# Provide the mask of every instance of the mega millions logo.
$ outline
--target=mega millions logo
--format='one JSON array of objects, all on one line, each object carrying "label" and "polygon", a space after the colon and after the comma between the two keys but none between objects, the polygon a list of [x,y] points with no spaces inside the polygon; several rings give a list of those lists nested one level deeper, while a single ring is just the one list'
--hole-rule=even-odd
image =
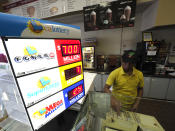
[{"label": "mega millions logo", "polygon": [[41,34],[44,30],[44,27],[39,21],[35,20],[29,20],[28,22],[28,26],[27,24],[29,30],[33,33],[37,34]]},{"label": "mega millions logo", "polygon": [[39,79],[37,86],[42,89],[43,88],[44,88],[49,85],[50,85],[51,81],[48,77],[43,77]]},{"label": "mega millions logo", "polygon": [[37,111],[34,113],[33,113],[32,117],[36,119],[42,119],[46,118],[52,114],[59,108],[63,105],[63,100],[60,100],[48,106],[45,106],[47,107],[40,109],[42,110]]}]

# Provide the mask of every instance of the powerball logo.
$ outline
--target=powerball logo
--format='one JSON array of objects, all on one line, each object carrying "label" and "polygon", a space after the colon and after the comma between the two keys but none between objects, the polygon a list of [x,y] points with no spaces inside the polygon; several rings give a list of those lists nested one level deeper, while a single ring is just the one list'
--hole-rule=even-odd
[{"label": "powerball logo", "polygon": [[45,106],[47,107],[40,109],[42,110],[36,111],[34,114],[33,112],[33,116],[32,114],[33,118],[38,119],[42,119],[46,118],[56,111],[57,109],[63,105],[63,101],[61,100],[58,101],[48,106]]},{"label": "powerball logo", "polygon": [[63,33],[68,35],[69,33],[69,29],[66,29],[62,27],[58,27],[51,25],[44,25],[39,22],[41,21],[34,20],[30,20],[27,22],[27,26],[29,30],[29,31],[35,34],[39,35],[43,33],[43,31],[50,32]]}]

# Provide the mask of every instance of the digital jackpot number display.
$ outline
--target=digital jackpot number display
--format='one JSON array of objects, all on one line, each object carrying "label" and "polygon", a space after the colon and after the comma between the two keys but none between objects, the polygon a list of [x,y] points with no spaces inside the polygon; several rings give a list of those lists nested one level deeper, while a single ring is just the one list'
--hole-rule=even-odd
[{"label": "digital jackpot number display", "polygon": [[72,85],[67,88],[66,87],[63,91],[65,103],[66,108],[70,107],[72,105],[79,100],[85,95],[84,85],[84,81],[82,80]]},{"label": "digital jackpot number display", "polygon": [[65,45],[67,44],[62,44],[61,47],[62,51],[62,55],[65,56],[75,55],[80,54],[80,49],[81,51],[80,45],[76,44],[74,44],[70,45],[72,44]]},{"label": "digital jackpot number display", "polygon": [[38,39],[16,38],[8,38],[7,40],[3,38],[3,42],[6,49],[6,52],[15,77],[16,83],[18,83],[18,89],[20,90],[20,94],[23,99],[24,104],[25,108],[29,115],[29,119],[31,120],[31,124],[34,130],[38,130],[42,126],[48,122],[59,114],[66,109],[79,100],[85,95],[83,75],[82,61],[81,52],[81,45],[80,40],[53,39]]},{"label": "digital jackpot number display", "polygon": [[81,61],[82,57],[81,59],[81,47],[80,40],[55,40],[55,44],[57,55],[58,63],[59,65],[63,65],[72,63],[76,62]]},{"label": "digital jackpot number display", "polygon": [[80,85],[70,91],[68,92],[68,96],[69,100],[70,100],[79,94],[83,92],[83,88],[82,85]]},{"label": "digital jackpot number display", "polygon": [[77,63],[70,64],[63,66],[59,67],[60,74],[61,78],[62,88],[67,88],[67,87],[72,85],[73,84],[74,84],[79,81],[83,79],[83,75],[82,62],[75,62]]},{"label": "digital jackpot number display", "polygon": [[65,70],[65,74],[66,80],[70,79],[81,74],[81,66],[78,66]]}]

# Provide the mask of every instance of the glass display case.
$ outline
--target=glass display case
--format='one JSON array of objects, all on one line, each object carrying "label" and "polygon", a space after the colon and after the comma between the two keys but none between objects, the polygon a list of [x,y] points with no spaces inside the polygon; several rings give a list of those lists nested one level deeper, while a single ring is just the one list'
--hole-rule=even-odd
[{"label": "glass display case", "polygon": [[[32,131],[25,109],[23,105],[22,100],[17,89],[15,82],[10,70],[7,68],[0,68],[0,131],[20,131],[18,130],[25,131]],[[6,66],[9,66],[7,63]]]},{"label": "glass display case", "polygon": [[174,125],[174,121],[175,111],[174,112],[175,103],[171,101],[165,101],[153,99],[143,98],[138,98],[140,99],[140,103],[137,110],[135,111],[130,110],[132,109],[126,109],[124,104],[121,103],[124,103],[130,99],[139,99],[137,98],[130,98],[127,96],[123,96],[123,102],[120,101],[120,112],[117,112],[111,105],[111,95],[106,93],[92,92],[90,92],[82,108],[72,129],[72,131],[166,131],[170,131],[175,129]]}]

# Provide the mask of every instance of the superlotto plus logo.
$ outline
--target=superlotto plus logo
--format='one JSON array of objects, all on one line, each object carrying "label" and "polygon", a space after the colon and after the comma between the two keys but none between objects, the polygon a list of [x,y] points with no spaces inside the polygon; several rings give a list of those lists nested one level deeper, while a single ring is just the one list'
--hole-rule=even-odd
[{"label": "superlotto plus logo", "polygon": [[24,62],[28,62],[32,60],[33,61],[39,60],[40,58],[40,60],[45,58],[46,59],[54,59],[55,58],[55,54],[52,52],[48,53],[44,53],[44,54],[38,52],[36,48],[32,46],[27,46],[26,48],[25,46],[24,52],[24,56],[16,56],[14,59],[15,62],[18,63]]},{"label": "superlotto plus logo", "polygon": [[38,89],[32,92],[27,93],[27,98],[29,99],[33,97],[37,97],[38,95],[42,95],[42,94],[47,92],[55,88],[58,88],[60,85],[60,83],[56,82],[52,82],[51,84],[51,79],[49,77],[43,76],[45,77],[42,77],[38,80],[37,85]]},{"label": "superlotto plus logo", "polygon": [[44,77],[40,78],[40,80],[38,82],[38,87],[41,89],[45,88],[45,87],[50,85],[51,81],[48,77]]},{"label": "superlotto plus logo", "polygon": [[35,112],[36,113],[33,113],[32,117],[36,119],[44,119],[48,117],[52,114],[63,105],[63,100],[60,100],[56,102],[48,106],[47,106],[44,108],[40,110]]}]

